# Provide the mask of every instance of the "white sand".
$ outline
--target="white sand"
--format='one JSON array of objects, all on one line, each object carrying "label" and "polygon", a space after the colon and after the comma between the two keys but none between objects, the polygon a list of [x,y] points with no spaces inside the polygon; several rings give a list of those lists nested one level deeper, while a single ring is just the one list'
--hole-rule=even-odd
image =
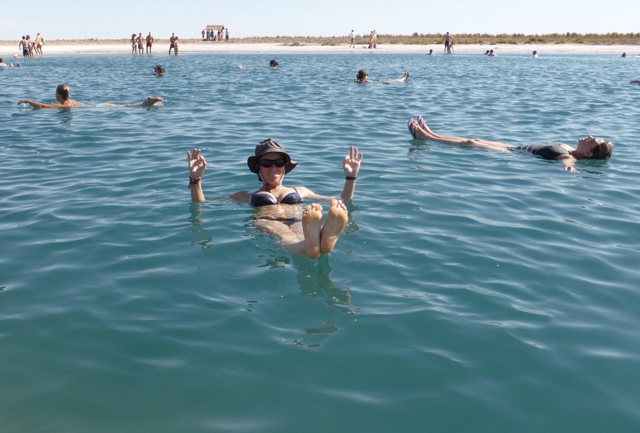
[{"label": "white sand", "polygon": [[[311,44],[294,45],[266,43],[218,42],[206,42],[189,40],[181,42],[179,46],[179,53],[322,53],[355,52],[386,53],[418,53],[423,54],[432,49],[435,55],[443,55],[443,44],[424,45],[381,44],[375,49],[367,49],[364,44],[350,49],[347,43],[335,46]],[[499,55],[503,53],[531,54],[534,49],[542,56],[546,54],[608,54],[621,56],[624,51],[629,56],[640,55],[640,45],[592,45],[570,44],[477,45],[455,45],[455,53],[476,53],[481,54],[490,48]],[[43,48],[44,56],[83,54],[131,54],[131,46],[129,42],[82,40],[74,41],[65,40],[61,41],[48,41]],[[5,41],[0,41],[0,55],[5,61],[10,60],[17,54],[21,57],[17,42]],[[169,43],[165,40],[153,44],[153,54],[168,54]]]}]

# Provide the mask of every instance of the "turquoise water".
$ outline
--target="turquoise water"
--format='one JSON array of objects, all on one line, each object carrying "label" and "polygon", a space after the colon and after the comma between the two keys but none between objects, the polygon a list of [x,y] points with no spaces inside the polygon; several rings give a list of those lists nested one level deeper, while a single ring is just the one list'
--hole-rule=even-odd
[{"label": "turquoise water", "polygon": [[[0,432],[637,432],[640,428],[640,277],[640,186],[638,138],[640,87],[628,83],[640,77],[640,60],[597,55],[525,56],[358,54],[203,54],[143,57],[123,55],[47,57],[24,62],[24,67],[0,70],[4,101],[0,116]],[[252,207],[217,198],[260,185],[245,163],[256,142],[269,136],[281,142],[300,164],[287,178],[288,185],[305,185],[321,195],[339,194],[342,183],[341,159],[354,144],[365,154],[348,226],[332,254],[315,262],[282,252],[272,238],[252,226]],[[560,164],[517,154],[503,154],[411,140],[405,121],[421,113],[436,132],[524,144],[599,135],[615,142],[612,160],[578,164],[579,174],[564,173]],[[86,108],[38,111],[16,105],[21,98],[52,101],[58,83],[68,83],[73,98],[87,103],[140,101],[150,94],[166,98],[161,108]],[[210,162],[203,186],[209,201],[200,206],[189,202],[185,150],[200,146]],[[412,72],[409,83],[355,85],[351,81],[361,67],[376,81]],[[150,76],[155,63],[163,63],[168,73],[163,79]],[[265,67],[272,56],[279,60],[278,70]]]}]

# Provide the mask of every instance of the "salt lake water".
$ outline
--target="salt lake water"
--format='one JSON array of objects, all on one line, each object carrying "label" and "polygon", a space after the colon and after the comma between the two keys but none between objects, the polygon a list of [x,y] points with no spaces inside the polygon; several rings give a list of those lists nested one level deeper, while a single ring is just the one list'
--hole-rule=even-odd
[{"label": "salt lake water", "polygon": [[[639,159],[640,86],[628,83],[640,77],[640,59],[605,55],[502,55],[460,54],[431,56],[364,51],[334,54],[191,54],[132,57],[124,49],[121,55],[56,56],[23,61],[23,67],[0,69],[0,233],[0,432],[261,432],[636,432],[640,430],[640,189]],[[286,185],[303,185],[322,195],[338,195],[344,180],[340,162],[353,144],[365,154],[348,225],[334,251],[316,262],[279,250],[274,238],[254,228],[251,206],[217,198],[260,186],[245,164],[257,141],[270,137],[280,142],[300,165],[286,177]],[[505,154],[412,140],[405,122],[422,114],[435,132],[523,144],[559,140],[572,144],[589,133],[611,140],[615,146],[612,160],[576,164],[580,174],[564,172],[560,163],[514,153]],[[57,84],[69,84],[73,98],[89,104],[142,101],[148,94],[165,97],[164,107],[88,108],[37,110],[15,104],[23,98],[52,102]],[[189,202],[186,150],[201,147],[210,165],[202,183],[208,201],[201,205]],[[367,68],[372,84],[352,83],[358,69]],[[381,84],[407,70],[412,74],[408,83]],[[151,76],[154,64],[162,63],[168,74],[161,79]],[[277,70],[267,68],[270,57],[279,61]]]}]

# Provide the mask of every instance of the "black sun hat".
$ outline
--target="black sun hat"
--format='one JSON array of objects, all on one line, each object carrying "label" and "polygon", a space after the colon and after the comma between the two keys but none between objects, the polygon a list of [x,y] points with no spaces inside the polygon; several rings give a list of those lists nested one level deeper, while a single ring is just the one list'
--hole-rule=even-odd
[{"label": "black sun hat", "polygon": [[247,164],[251,172],[255,173],[259,172],[258,164],[261,156],[268,153],[281,153],[286,162],[285,173],[288,173],[296,167],[297,162],[292,160],[284,148],[273,139],[269,138],[259,142],[256,146],[254,156],[250,156],[247,160]]}]

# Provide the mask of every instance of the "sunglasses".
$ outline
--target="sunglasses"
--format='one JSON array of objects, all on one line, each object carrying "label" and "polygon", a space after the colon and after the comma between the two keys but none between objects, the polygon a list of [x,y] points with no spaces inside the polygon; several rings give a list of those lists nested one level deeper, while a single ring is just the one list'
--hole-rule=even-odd
[{"label": "sunglasses", "polygon": [[276,167],[281,168],[285,166],[286,165],[286,161],[284,159],[280,158],[281,159],[261,159],[259,162],[259,166],[265,168],[269,168],[275,165]]}]

